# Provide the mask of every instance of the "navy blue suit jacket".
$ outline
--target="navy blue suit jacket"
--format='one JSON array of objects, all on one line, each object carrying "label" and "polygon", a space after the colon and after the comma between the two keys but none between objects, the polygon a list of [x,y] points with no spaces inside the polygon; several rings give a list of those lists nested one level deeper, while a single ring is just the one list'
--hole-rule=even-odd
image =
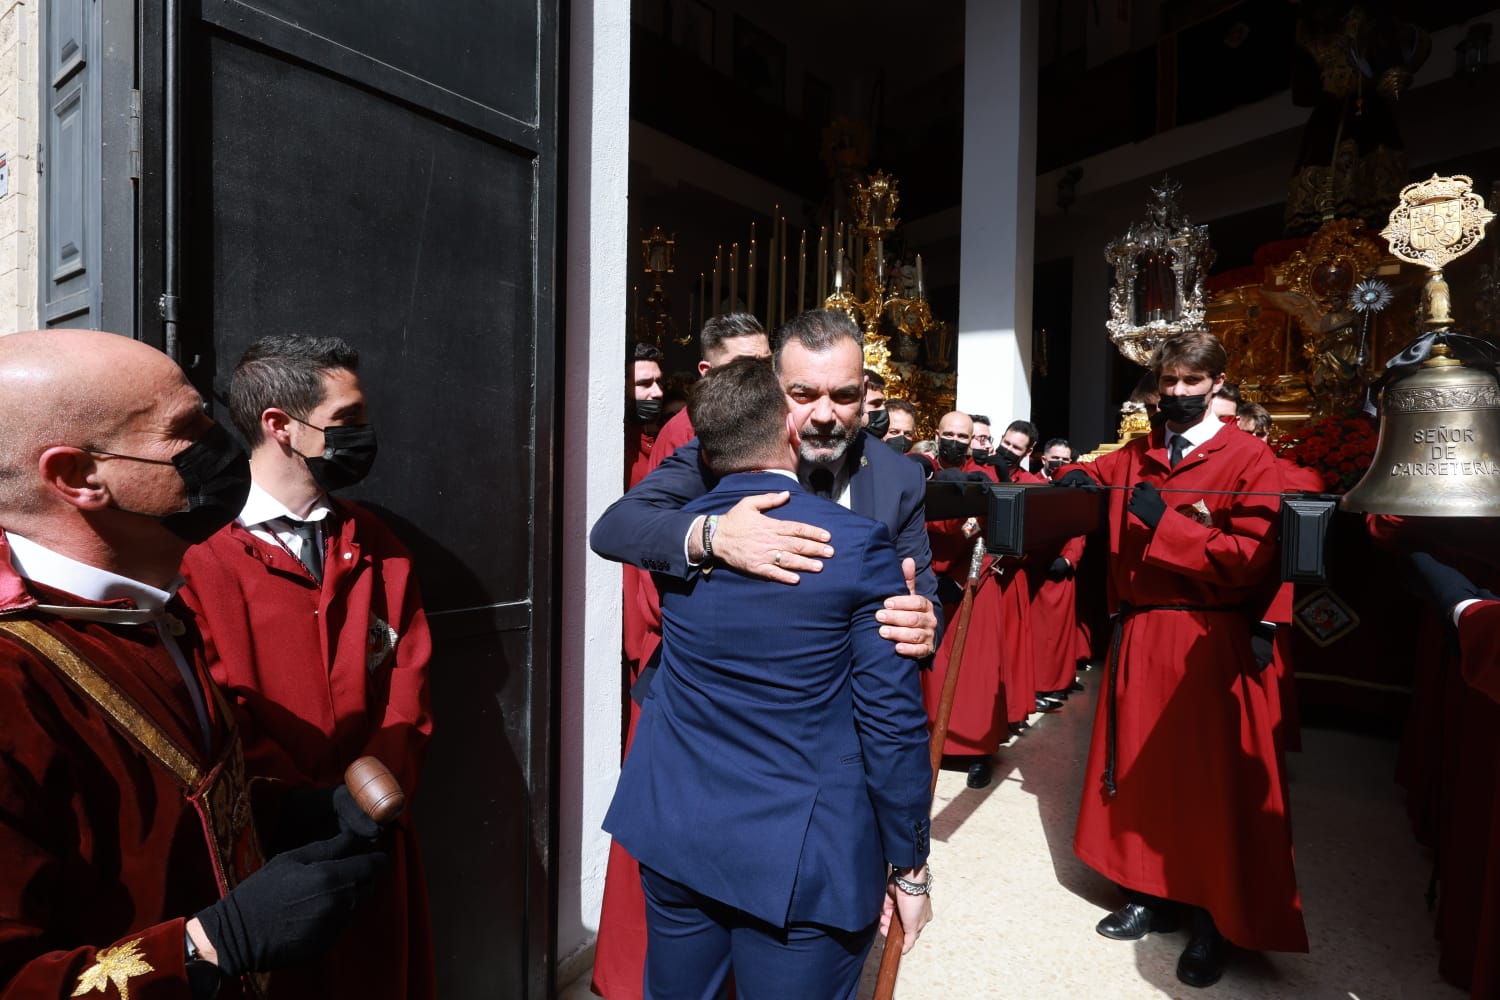
[{"label": "navy blue suit jacket", "polygon": [[[684,510],[685,505],[708,492],[717,480],[701,461],[696,437],[671,455],[645,479],[604,512],[591,530],[590,543],[597,555],[671,577],[686,578],[694,571],[686,562],[684,540],[697,513]],[[917,592],[931,600],[935,608],[940,604],[924,513],[926,483],[917,465],[867,433],[860,433],[848,453],[851,510],[885,525],[900,558],[913,557],[917,571]],[[907,592],[903,583],[887,597]],[[941,638],[942,616],[938,614],[938,635],[934,645]],[[767,489],[767,493],[785,488],[778,482]],[[835,543],[835,561],[842,555]],[[804,583],[814,574],[801,574]]]},{"label": "navy blue suit jacket", "polygon": [[767,472],[727,475],[712,492],[686,506],[692,514],[724,512],[744,497],[790,488],[791,499],[768,515],[827,528],[840,556],[793,588],[721,567],[687,580],[656,578],[662,590],[663,638],[660,670],[643,704],[640,722],[604,826],[638,861],[675,881],[777,926],[804,921],[857,931],[877,918],[883,901],[886,862],[908,868],[924,863],[929,850],[930,770],[927,728],[916,664],[879,636],[873,615],[903,582],[895,550],[883,525],[805,492],[796,482]]}]

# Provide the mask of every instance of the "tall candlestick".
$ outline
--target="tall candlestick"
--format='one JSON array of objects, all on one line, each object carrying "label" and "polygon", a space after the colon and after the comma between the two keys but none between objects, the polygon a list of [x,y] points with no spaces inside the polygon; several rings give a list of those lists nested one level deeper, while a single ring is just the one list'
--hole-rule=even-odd
[{"label": "tall candlestick", "polygon": [[704,272],[700,272],[698,294],[699,309],[698,326],[693,328],[692,333],[696,334],[708,315],[706,292],[706,276]]},{"label": "tall candlestick", "polygon": [[783,254],[780,263],[780,281],[782,289],[782,294],[779,301],[780,315],[780,323],[784,324],[787,320],[787,307],[785,291],[786,285],[787,259],[787,255]]},{"label": "tall candlestick", "polygon": [[844,251],[841,245],[837,251],[834,263],[834,294],[841,292],[843,287],[843,272],[842,268],[844,257]]},{"label": "tall candlestick", "polygon": [[[776,302],[777,290],[777,276],[775,267],[768,267],[766,304],[766,326],[771,327],[772,303]],[[767,254],[768,264],[776,260],[779,248],[776,228],[773,224],[771,238]]]},{"label": "tall candlestick", "polygon": [[876,240],[876,255],[877,259],[876,278],[877,284],[876,295],[882,294],[884,287],[884,270],[883,237]]},{"label": "tall candlestick", "polygon": [[718,316],[721,304],[721,273],[723,250],[722,243],[716,249],[712,289],[712,309],[706,315]]},{"label": "tall candlestick", "polygon": [[822,308],[827,296],[827,283],[829,263],[828,252],[828,231],[826,227],[820,226],[816,264],[817,265],[816,302],[818,308]]},{"label": "tall candlestick", "polygon": [[[757,286],[756,263],[757,250],[756,241],[753,235],[749,245],[747,270],[748,284],[748,294],[747,298],[748,310],[753,315],[756,311],[756,290]],[[755,226],[752,222],[752,234]]]},{"label": "tall candlestick", "polygon": [[729,270],[729,287],[728,312],[738,311],[739,306],[738,292],[739,266],[739,242],[734,242],[731,246]]},{"label": "tall candlestick", "polygon": [[631,336],[635,339],[635,332],[639,324],[640,317],[639,298],[639,286],[633,286],[633,296],[634,300],[631,325]]},{"label": "tall candlestick", "polygon": [[690,332],[695,329],[695,293],[690,289],[688,297],[688,324],[687,328]]},{"label": "tall candlestick", "polygon": [[807,233],[804,228],[801,234],[799,254],[798,277],[798,287],[796,305],[798,314],[805,309],[805,293],[807,258]]},{"label": "tall candlestick", "polygon": [[924,298],[925,291],[924,287],[922,257],[919,252],[916,256],[916,293],[919,300]]}]

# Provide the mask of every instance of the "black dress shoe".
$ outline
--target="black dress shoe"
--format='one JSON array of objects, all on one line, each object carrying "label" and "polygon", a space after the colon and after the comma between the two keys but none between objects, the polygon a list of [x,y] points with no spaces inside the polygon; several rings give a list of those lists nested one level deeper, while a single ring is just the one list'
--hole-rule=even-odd
[{"label": "black dress shoe", "polygon": [[1049,713],[1057,710],[1063,707],[1063,702],[1054,698],[1039,693],[1035,699],[1035,705],[1036,711],[1044,713]]},{"label": "black dress shoe", "polygon": [[990,784],[992,777],[992,766],[988,757],[980,757],[969,766],[967,776],[967,787],[976,789],[985,787]]},{"label": "black dress shoe", "polygon": [[1082,692],[1086,690],[1084,685],[1075,677],[1075,679],[1068,690],[1071,692]]},{"label": "black dress shoe", "polygon": [[1129,902],[1098,922],[1096,929],[1100,935],[1117,940],[1137,940],[1145,936],[1148,932],[1169,933],[1176,930],[1179,925],[1175,914],[1165,908],[1153,908],[1140,902]]},{"label": "black dress shoe", "polygon": [[1195,933],[1180,957],[1177,966],[1177,976],[1181,982],[1193,987],[1202,988],[1215,984],[1222,976],[1227,959],[1228,947],[1227,941],[1212,927]]}]

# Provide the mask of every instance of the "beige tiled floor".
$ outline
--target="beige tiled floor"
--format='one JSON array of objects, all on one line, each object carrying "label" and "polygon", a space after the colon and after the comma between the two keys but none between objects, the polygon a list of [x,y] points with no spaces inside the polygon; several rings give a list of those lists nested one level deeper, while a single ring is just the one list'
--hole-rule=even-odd
[{"label": "beige tiled floor", "polygon": [[[1135,944],[1111,941],[1094,933],[1093,924],[1119,901],[1114,887],[1075,859],[1071,846],[1098,671],[1084,675],[1090,689],[1053,715],[1033,718],[1033,728],[997,755],[994,782],[983,790],[967,789],[962,771],[941,774],[934,808],[932,865],[939,874],[935,919],[903,964],[896,993],[898,1000],[1025,997],[1049,1000],[1199,997],[1220,1000],[1463,1000],[1465,994],[1438,980],[1431,920],[1423,904],[1431,862],[1412,839],[1392,776],[1396,748],[1392,742],[1336,731],[1311,729],[1304,734],[1305,751],[1291,756],[1293,810],[1299,878],[1312,949],[1310,955],[1237,954],[1220,984],[1200,992],[1175,979],[1175,963],[1187,935],[1152,936]],[[870,998],[881,944],[877,941],[860,996]],[[584,1000],[586,985],[563,992],[565,1000]],[[787,1000],[803,1000],[788,983]]]}]

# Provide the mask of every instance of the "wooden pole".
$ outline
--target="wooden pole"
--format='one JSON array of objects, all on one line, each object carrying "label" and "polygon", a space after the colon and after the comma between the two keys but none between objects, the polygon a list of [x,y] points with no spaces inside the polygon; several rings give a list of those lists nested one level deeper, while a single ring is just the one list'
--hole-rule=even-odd
[{"label": "wooden pole", "polygon": [[[931,790],[935,790],[964,651],[976,592],[980,581],[985,550],[982,536],[976,536],[969,571],[956,621],[953,641],[941,695],[930,738],[930,760],[932,771]],[[904,940],[904,930],[900,921],[899,910],[893,909],[873,996],[875,1000],[893,1000]]]}]

